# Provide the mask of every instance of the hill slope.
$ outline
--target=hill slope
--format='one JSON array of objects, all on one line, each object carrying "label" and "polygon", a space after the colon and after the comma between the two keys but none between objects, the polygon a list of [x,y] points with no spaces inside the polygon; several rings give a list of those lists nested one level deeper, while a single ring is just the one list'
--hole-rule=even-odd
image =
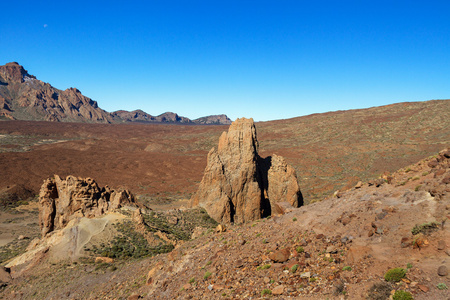
[{"label": "hill slope", "polygon": [[0,116],[10,119],[29,120],[63,121],[80,122],[91,122],[110,123],[113,119],[110,114],[99,108],[96,102],[89,98],[82,95],[78,89],[70,88],[63,91],[55,88],[49,84],[36,79],[36,77],[28,74],[26,70],[17,63],[13,62],[0,67]]},{"label": "hill slope", "polygon": [[126,122],[144,122],[190,124],[230,124],[231,120],[226,115],[212,116],[204,117],[193,121],[185,117],[179,116],[175,113],[167,112],[158,116],[152,116],[141,110],[129,111],[121,110],[111,113],[105,111],[98,107],[97,102],[81,94],[79,90],[75,88],[70,88],[63,91],[55,88],[49,84],[39,80],[34,76],[29,74],[22,66],[15,62],[0,66],[0,119],[46,121],[78,122],[101,123]]},{"label": "hill slope", "polygon": [[[93,264],[86,261],[46,264],[48,253],[44,252],[39,260],[26,268],[12,268],[13,279],[3,293],[6,298],[14,297],[47,299],[52,298],[102,298],[106,299],[121,298],[125,299],[131,295],[140,296],[146,299],[239,299],[272,297],[279,300],[288,297],[296,299],[388,299],[392,290],[400,290],[412,293],[415,299],[447,299],[450,295],[449,289],[448,264],[450,229],[444,224],[450,217],[450,151],[447,149],[436,155],[393,173],[387,183],[383,180],[357,186],[335,198],[294,209],[284,215],[240,225],[230,226],[226,232],[213,233],[209,230],[204,231],[194,240],[179,244],[171,253],[159,255],[149,259],[118,261],[108,264]],[[387,281],[385,275],[391,268],[400,268],[404,278],[397,283]]]}]

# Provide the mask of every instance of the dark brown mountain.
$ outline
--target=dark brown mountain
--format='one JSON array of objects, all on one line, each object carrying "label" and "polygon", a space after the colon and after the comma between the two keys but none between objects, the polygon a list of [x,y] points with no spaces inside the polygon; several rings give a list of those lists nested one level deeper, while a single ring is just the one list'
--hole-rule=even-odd
[{"label": "dark brown mountain", "polygon": [[0,66],[0,117],[16,120],[35,120],[56,121],[110,123],[114,120],[111,115],[98,107],[97,102],[81,94],[79,90],[75,88],[70,88],[63,91],[55,88],[49,84],[36,79],[36,77],[29,74],[22,66],[15,62]]},{"label": "dark brown mountain", "polygon": [[4,119],[19,120],[46,121],[99,123],[142,122],[196,124],[231,124],[231,120],[226,115],[212,116],[204,117],[193,121],[188,118],[180,116],[172,112],[167,112],[157,116],[153,116],[141,110],[128,111],[120,110],[110,113],[98,107],[97,102],[81,94],[79,90],[75,88],[71,88],[64,90],[57,89],[48,83],[43,82],[39,80],[34,76],[29,74],[23,67],[16,62],[12,62],[0,67],[0,118]]},{"label": "dark brown mountain", "polygon": [[229,119],[226,115],[222,114],[220,115],[213,115],[205,117],[203,117],[193,120],[194,123],[199,124],[213,124],[228,125],[232,123],[231,119]]},{"label": "dark brown mountain", "polygon": [[156,116],[151,115],[141,110],[128,111],[124,110],[120,110],[111,113],[116,119],[120,119],[125,122],[140,122],[163,123],[172,123],[193,124],[216,125],[227,125],[231,124],[231,120],[227,116],[223,114],[219,115],[213,115],[199,118],[194,120],[184,117],[172,112],[167,112],[160,115]]}]

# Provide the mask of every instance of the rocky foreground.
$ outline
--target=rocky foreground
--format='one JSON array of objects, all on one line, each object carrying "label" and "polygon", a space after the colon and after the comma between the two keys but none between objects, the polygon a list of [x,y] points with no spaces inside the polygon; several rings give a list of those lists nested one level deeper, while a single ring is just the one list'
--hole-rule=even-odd
[{"label": "rocky foreground", "polygon": [[[177,244],[172,252],[138,260],[115,260],[98,263],[78,261],[68,261],[51,264],[37,263],[27,270],[11,269],[10,274],[3,274],[9,284],[1,294],[4,299],[25,299],[29,298],[54,299],[235,299],[279,298],[284,299],[387,299],[397,290],[410,292],[414,299],[448,299],[450,282],[448,274],[450,249],[450,231],[447,223],[450,216],[450,150],[444,150],[439,154],[367,183],[360,183],[348,191],[337,192],[333,198],[291,210],[285,214],[238,225],[220,226],[218,232],[206,229],[193,236],[193,240]],[[386,277],[386,273],[392,268],[399,268],[399,278]]]}]

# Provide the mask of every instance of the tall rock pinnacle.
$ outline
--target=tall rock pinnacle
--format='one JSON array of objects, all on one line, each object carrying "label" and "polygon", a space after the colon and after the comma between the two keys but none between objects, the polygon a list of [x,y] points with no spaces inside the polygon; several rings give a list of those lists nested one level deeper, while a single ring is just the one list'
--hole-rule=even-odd
[{"label": "tall rock pinnacle", "polygon": [[208,154],[207,164],[202,181],[198,190],[191,199],[191,205],[204,207],[210,216],[220,223],[242,223],[258,219],[276,213],[282,212],[277,203],[286,202],[295,207],[302,205],[302,198],[294,169],[286,163],[282,157],[276,156],[263,159],[258,154],[258,144],[255,125],[252,119],[241,118],[231,124],[229,130],[221,135],[217,149],[213,147]]}]

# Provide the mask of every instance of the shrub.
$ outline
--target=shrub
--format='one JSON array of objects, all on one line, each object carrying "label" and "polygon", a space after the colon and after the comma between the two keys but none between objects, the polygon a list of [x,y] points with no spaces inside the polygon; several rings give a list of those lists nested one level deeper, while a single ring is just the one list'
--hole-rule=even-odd
[{"label": "shrub", "polygon": [[194,282],[196,281],[194,277],[192,277],[189,281],[190,284],[196,283]]},{"label": "shrub", "polygon": [[303,253],[304,252],[304,248],[302,246],[298,246],[297,248],[296,246],[296,251],[299,253]]},{"label": "shrub", "polygon": [[269,289],[264,289],[263,291],[262,289],[261,296],[267,295],[271,295],[272,293],[273,292]]},{"label": "shrub", "polygon": [[394,294],[392,299],[395,300],[412,300],[414,299],[412,295],[408,292],[403,290],[397,290]]},{"label": "shrub", "polygon": [[207,271],[204,275],[203,279],[204,277],[204,280],[206,280],[213,274],[211,272]]},{"label": "shrub", "polygon": [[415,225],[411,231],[413,235],[418,235],[416,234],[422,233],[427,234],[438,229],[438,225],[440,225],[436,222],[431,222],[427,223],[424,223],[419,225]]},{"label": "shrub", "polygon": [[291,267],[290,271],[293,273],[295,273],[297,270],[299,266],[300,265],[296,264],[295,265]]},{"label": "shrub", "polygon": [[372,300],[384,300],[389,299],[389,298],[392,288],[390,284],[386,282],[380,282],[372,285],[368,292],[368,294],[367,299]]},{"label": "shrub", "polygon": [[297,219],[295,216],[293,219],[294,222],[298,220]]},{"label": "shrub", "polygon": [[448,289],[447,285],[444,283],[439,283],[438,285],[437,283],[437,288],[440,290]]},{"label": "shrub", "polygon": [[342,270],[345,271],[350,271],[353,269],[349,266],[344,266]]},{"label": "shrub", "polygon": [[267,265],[259,266],[258,265],[257,270],[262,270],[269,269],[271,266],[271,264],[265,264]]},{"label": "shrub", "polygon": [[414,266],[410,263],[407,263],[407,268],[408,270],[412,268]]},{"label": "shrub", "polygon": [[403,278],[404,278],[406,274],[406,270],[402,268],[394,268],[387,271],[384,276],[385,280],[391,282],[398,282]]}]

